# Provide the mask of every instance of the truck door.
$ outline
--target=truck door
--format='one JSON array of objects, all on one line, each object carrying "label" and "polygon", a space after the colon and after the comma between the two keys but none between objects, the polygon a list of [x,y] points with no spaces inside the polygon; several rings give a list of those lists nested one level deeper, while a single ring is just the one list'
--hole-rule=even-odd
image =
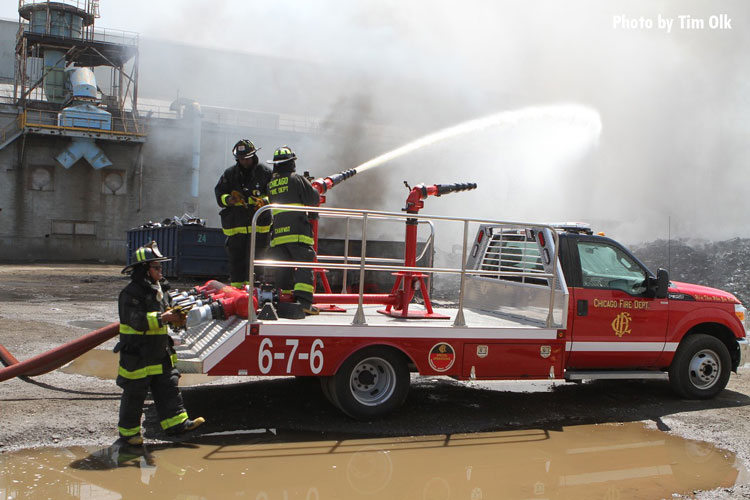
[{"label": "truck door", "polygon": [[647,296],[646,287],[647,270],[628,252],[611,240],[599,237],[580,236],[571,247],[573,255],[577,249],[580,275],[571,289],[570,337],[568,366],[572,368],[635,368],[653,366],[665,346],[668,317],[668,299],[658,299]]}]

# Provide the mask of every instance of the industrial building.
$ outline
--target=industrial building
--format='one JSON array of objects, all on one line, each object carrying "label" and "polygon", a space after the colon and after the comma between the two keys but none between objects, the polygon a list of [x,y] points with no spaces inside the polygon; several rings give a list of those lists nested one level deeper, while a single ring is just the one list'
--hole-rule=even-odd
[{"label": "industrial building", "polygon": [[[126,235],[130,228],[187,214],[206,220],[209,226],[218,227],[218,211],[212,190],[222,170],[233,163],[231,146],[245,136],[270,153],[278,145],[291,144],[303,159],[306,154],[321,164],[326,158],[317,147],[338,142],[342,129],[313,116],[321,111],[308,105],[327,88],[326,72],[311,65],[229,50],[225,52],[141,38],[136,34],[98,27],[98,0],[19,0],[19,20],[0,20],[0,235],[0,261],[46,260],[124,262],[127,254]],[[373,152],[393,143],[385,131],[368,130],[368,144]],[[327,163],[313,171],[313,175],[323,175],[354,166],[351,162],[338,165]],[[251,77],[234,77],[237,68],[252,68]],[[294,82],[307,81],[304,92]]]}]

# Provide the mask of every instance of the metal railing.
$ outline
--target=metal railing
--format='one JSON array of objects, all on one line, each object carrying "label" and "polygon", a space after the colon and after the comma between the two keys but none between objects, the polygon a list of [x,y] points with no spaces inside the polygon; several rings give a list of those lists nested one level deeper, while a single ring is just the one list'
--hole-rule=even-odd
[{"label": "metal railing", "polygon": [[31,30],[31,26],[28,22],[24,22],[20,25],[18,37],[25,33],[30,33],[41,34],[67,40],[74,40],[93,41],[107,43],[115,45],[120,45],[137,47],[139,44],[139,33],[127,31],[104,28],[98,28],[94,29],[89,33],[85,31],[79,36],[76,34],[67,35],[58,33],[41,33]]},{"label": "metal railing", "polygon": [[139,33],[137,32],[118,30],[107,28],[95,28],[89,37],[89,40],[120,45],[139,46]]},{"label": "metal railing", "polygon": [[[94,41],[121,45],[138,46],[139,42],[139,34],[136,32],[119,30],[104,28],[82,27],[81,33],[72,34],[69,36],[64,35],[65,29],[60,33],[49,33],[50,25],[48,24],[42,34],[64,39],[70,39]],[[98,0],[18,0],[18,6],[19,12],[23,7],[34,6],[49,6],[50,10],[54,9],[54,4],[61,4],[81,11],[95,18],[98,17]],[[26,20],[22,20],[19,27],[19,31],[17,36],[21,36],[23,32],[38,33],[36,31],[32,31],[30,23]]]},{"label": "metal railing", "polygon": [[[253,128],[277,130],[314,134],[325,132],[326,126],[323,119],[317,118],[312,116],[284,114],[244,109],[238,109],[216,106],[201,106],[202,120],[222,126],[242,128]],[[141,98],[138,102],[138,115],[164,119],[180,119],[180,113],[165,103],[151,101],[147,98]],[[390,140],[396,140],[402,138],[405,132],[404,130],[373,124],[365,124],[368,135]]]},{"label": "metal railing", "polygon": [[[242,127],[312,133],[319,133],[322,129],[322,120],[312,117],[297,115],[289,115],[258,111],[209,106],[201,106],[202,121],[230,127]],[[180,119],[180,113],[169,106],[156,103],[151,103],[141,98],[138,104],[139,115],[145,115],[149,117],[165,119]]]},{"label": "metal railing", "polygon": [[[353,256],[349,256],[350,230],[350,223],[352,218],[348,216],[340,217],[342,216],[331,215],[330,218],[344,218],[346,222],[344,238],[343,256],[337,256],[317,254],[318,261],[329,262],[357,263],[361,261],[361,257]],[[431,221],[426,220],[417,222],[428,226],[429,230],[429,235],[426,241],[422,242],[423,246],[421,253],[417,255],[415,261],[418,262],[423,261],[427,256],[427,252],[434,249],[435,231],[435,225]],[[405,262],[403,258],[369,257],[370,263],[377,264],[399,264],[403,266]],[[347,293],[347,285],[348,269],[343,269],[342,274],[342,280],[341,293]],[[432,254],[427,261],[431,267],[433,263]],[[428,287],[430,287],[432,277],[428,277]],[[401,220],[397,221],[393,220],[395,222],[404,222]]]},{"label": "metal railing", "polygon": [[[523,278],[541,278],[546,280],[549,291],[548,311],[545,325],[549,328],[554,327],[555,292],[558,285],[559,266],[558,257],[559,246],[558,235],[551,225],[517,222],[410,214],[406,216],[401,213],[378,211],[285,205],[267,205],[256,212],[252,221],[249,270],[249,276],[253,276],[255,265],[270,267],[297,267],[301,268],[354,270],[359,272],[359,284],[357,309],[352,325],[366,325],[363,296],[364,298],[365,271],[411,272],[418,273],[460,275],[458,309],[452,326],[465,327],[464,306],[466,281],[468,276],[495,276]],[[361,221],[361,253],[358,264],[350,263],[295,262],[266,259],[255,260],[255,245],[257,221],[260,215],[271,210],[279,210],[317,213],[322,219],[342,216]],[[407,219],[431,221],[459,222],[463,224],[461,267],[414,267],[402,265],[372,264],[373,258],[366,256],[368,222],[372,220],[392,220],[406,222]],[[469,224],[489,224],[517,228],[531,228],[538,231],[547,230],[554,242],[554,252],[551,263],[551,272],[545,273],[517,271],[508,271],[467,268],[469,233]],[[250,306],[248,317],[251,323],[257,320],[254,309]]]},{"label": "metal railing", "polygon": [[31,5],[45,5],[50,3],[55,3],[62,4],[73,7],[77,9],[93,15],[93,5],[98,3],[98,0],[93,1],[91,0],[55,0],[52,2],[49,0],[18,0],[18,9]]},{"label": "metal railing", "polygon": [[27,108],[20,116],[20,124],[21,128],[29,127],[59,130],[64,130],[111,135],[116,135],[145,136],[146,132],[143,125],[133,118],[123,117],[113,117],[111,122],[112,126],[112,130],[93,128],[62,126],[58,125],[58,111],[43,110],[39,109]]}]

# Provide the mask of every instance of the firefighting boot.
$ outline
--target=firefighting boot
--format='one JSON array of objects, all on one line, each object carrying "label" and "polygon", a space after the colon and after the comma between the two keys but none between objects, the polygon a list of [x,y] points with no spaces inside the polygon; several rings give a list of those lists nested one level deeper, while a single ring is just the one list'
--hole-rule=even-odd
[{"label": "firefighting boot", "polygon": [[124,436],[120,435],[119,440],[122,443],[133,446],[139,446],[143,444],[143,440],[142,435],[138,434],[133,436]]},{"label": "firefighting boot", "polygon": [[205,419],[202,417],[198,417],[194,419],[188,419],[183,422],[182,423],[169,428],[165,431],[167,435],[178,435],[186,433],[194,430],[204,423]]},{"label": "firefighting boot", "polygon": [[319,315],[320,311],[319,309],[311,304],[307,305],[303,305],[303,312],[307,315]]},{"label": "firefighting boot", "polygon": [[319,309],[312,304],[312,302],[309,302],[305,300],[299,300],[300,305],[301,303],[302,310],[306,316],[313,315],[317,315],[320,313]]}]

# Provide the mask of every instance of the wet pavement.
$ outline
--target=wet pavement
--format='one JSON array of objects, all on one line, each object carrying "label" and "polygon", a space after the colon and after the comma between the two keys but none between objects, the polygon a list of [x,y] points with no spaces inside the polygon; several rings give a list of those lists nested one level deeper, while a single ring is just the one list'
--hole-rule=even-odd
[{"label": "wet pavement", "polygon": [[[97,349],[93,349],[80,356],[60,369],[63,373],[75,374],[96,377],[102,379],[115,379],[117,375],[119,355],[109,350]],[[208,382],[213,379],[219,379],[222,377],[213,377],[201,374],[181,374],[179,382],[179,386],[195,385]],[[94,328],[99,328],[102,326],[98,326]]]},{"label": "wet pavement", "polygon": [[532,429],[477,433],[350,440],[343,436],[329,439],[276,429],[259,429],[228,433],[205,434],[183,442],[152,442],[138,447],[114,445],[107,448],[32,449],[0,455],[0,500],[50,498],[98,499],[153,498],[208,499],[245,498],[260,500],[384,499],[465,500],[514,498],[596,499],[669,498],[674,494],[689,494],[696,490],[731,486],[746,472],[732,454],[703,442],[682,439],[635,423],[568,426],[558,430]]}]

